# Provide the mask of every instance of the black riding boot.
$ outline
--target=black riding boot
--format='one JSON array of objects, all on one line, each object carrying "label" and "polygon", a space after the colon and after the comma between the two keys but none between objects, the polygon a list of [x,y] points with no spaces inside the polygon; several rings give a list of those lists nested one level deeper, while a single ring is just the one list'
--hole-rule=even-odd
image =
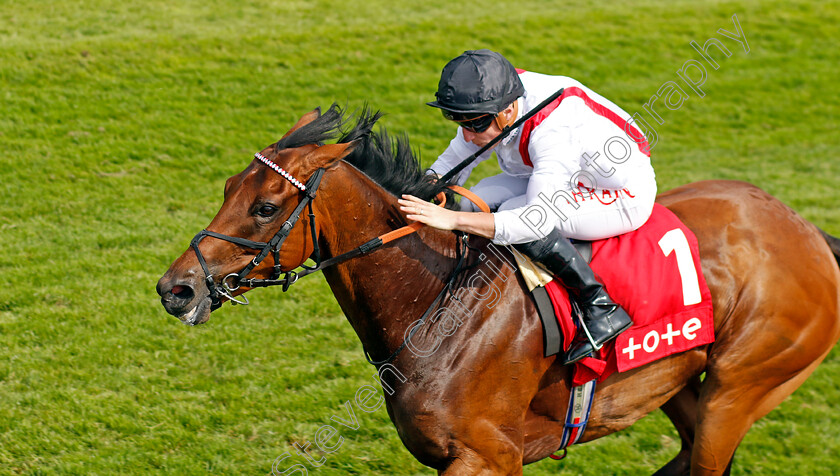
[{"label": "black riding boot", "polygon": [[602,346],[632,325],[629,315],[617,304],[613,301],[596,278],[592,270],[568,239],[564,237],[556,229],[544,239],[534,242],[514,245],[517,250],[547,267],[550,272],[560,279],[581,308],[582,314],[581,324],[583,335],[579,334],[566,355],[564,364],[574,363]]}]

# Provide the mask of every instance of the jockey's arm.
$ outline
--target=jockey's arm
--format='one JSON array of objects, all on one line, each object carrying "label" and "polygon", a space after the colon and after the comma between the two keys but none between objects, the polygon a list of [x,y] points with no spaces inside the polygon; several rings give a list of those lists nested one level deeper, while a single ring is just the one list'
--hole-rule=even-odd
[{"label": "jockey's arm", "polygon": [[454,229],[491,239],[495,238],[495,220],[492,213],[480,212],[454,212],[456,223]]},{"label": "jockey's arm", "polygon": [[420,199],[411,195],[404,195],[398,201],[401,209],[409,220],[417,221],[441,230],[457,230],[491,239],[495,237],[495,222],[493,213],[477,212],[465,212],[446,209]]}]

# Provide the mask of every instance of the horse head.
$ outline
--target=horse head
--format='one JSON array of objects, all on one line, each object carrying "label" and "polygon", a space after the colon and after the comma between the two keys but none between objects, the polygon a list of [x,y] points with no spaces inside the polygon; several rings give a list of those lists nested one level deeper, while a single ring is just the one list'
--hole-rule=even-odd
[{"label": "horse head", "polygon": [[251,288],[240,285],[241,278],[276,279],[280,272],[287,272],[300,266],[312,255],[319,231],[303,211],[302,203],[313,199],[317,185],[307,190],[306,185],[319,169],[330,168],[354,149],[355,141],[320,146],[321,141],[331,138],[342,117],[334,106],[323,116],[318,108],[306,114],[277,142],[263,149],[245,169],[227,180],[224,190],[224,203],[209,225],[193,239],[190,248],[175,261],[157,284],[157,291],[167,312],[189,325],[201,324],[208,320],[211,312],[227,300],[233,300]]}]

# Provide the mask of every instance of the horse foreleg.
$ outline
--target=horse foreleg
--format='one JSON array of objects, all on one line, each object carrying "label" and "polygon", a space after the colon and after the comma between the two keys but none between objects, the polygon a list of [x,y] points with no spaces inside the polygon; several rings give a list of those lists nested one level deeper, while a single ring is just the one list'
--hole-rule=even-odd
[{"label": "horse foreleg", "polygon": [[697,406],[699,395],[700,381],[699,377],[693,377],[686,386],[661,407],[663,411],[673,423],[681,439],[681,448],[679,452],[671,461],[656,472],[653,476],[681,476],[690,474],[692,448],[694,440],[694,434],[697,418]]},{"label": "horse foreleg", "polygon": [[447,466],[439,470],[438,475],[443,476],[521,476],[523,472],[523,447],[521,441],[512,441],[519,436],[512,437],[509,427],[507,432],[500,429],[493,424],[474,425],[467,437],[450,442],[449,447],[450,458]]},{"label": "horse foreleg", "polygon": [[501,465],[496,462],[490,461],[472,452],[464,452],[452,460],[450,464],[444,469],[438,471],[438,476],[460,476],[464,475],[473,476],[481,476],[512,475],[517,476],[522,475],[522,465],[521,461],[517,463],[512,467],[509,465]]}]

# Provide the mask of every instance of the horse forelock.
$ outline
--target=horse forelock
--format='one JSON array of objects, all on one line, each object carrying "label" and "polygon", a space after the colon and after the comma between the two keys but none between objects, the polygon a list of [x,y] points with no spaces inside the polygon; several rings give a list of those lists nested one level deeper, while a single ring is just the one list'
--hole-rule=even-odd
[{"label": "horse forelock", "polygon": [[447,208],[456,206],[451,193],[444,184],[436,182],[423,170],[419,157],[411,150],[407,135],[391,136],[381,125],[377,132],[372,128],[383,115],[380,111],[374,111],[365,106],[358,112],[345,117],[345,111],[334,102],[327,111],[318,118],[294,131],[273,145],[274,152],[314,144],[322,145],[326,141],[338,138],[337,143],[357,142],[356,148],[343,160],[362,172],[374,182],[394,195],[411,194],[428,200],[441,192],[447,193]]}]

